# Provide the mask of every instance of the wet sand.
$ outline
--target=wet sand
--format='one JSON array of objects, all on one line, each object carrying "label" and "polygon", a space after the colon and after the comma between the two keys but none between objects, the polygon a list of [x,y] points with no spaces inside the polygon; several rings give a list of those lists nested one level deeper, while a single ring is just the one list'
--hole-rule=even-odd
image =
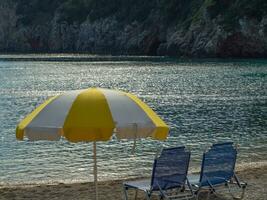
[{"label": "wet sand", "polygon": [[[94,185],[91,181],[90,183],[77,183],[67,184],[45,185],[37,185],[15,186],[0,186],[0,200],[27,200],[31,199],[36,200],[72,200],[76,199],[79,200],[83,200],[94,199]],[[255,165],[253,166],[248,166],[245,168],[238,168],[237,173],[241,180],[245,180],[248,184],[244,200],[267,200],[267,165]],[[113,181],[99,182],[99,200],[115,200],[124,198],[122,187],[122,179],[117,181]],[[224,193],[226,194],[219,197],[212,195],[210,199],[232,199],[228,193]],[[146,199],[142,192],[138,192],[138,199]],[[129,193],[129,199],[134,199],[134,194],[131,190]],[[205,195],[204,193],[201,199],[205,199]]]}]

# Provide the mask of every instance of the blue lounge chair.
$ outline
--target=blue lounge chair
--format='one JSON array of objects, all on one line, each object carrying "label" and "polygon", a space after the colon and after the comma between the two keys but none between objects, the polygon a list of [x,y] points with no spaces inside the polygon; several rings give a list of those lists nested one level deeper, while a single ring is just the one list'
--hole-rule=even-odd
[{"label": "blue lounge chair", "polygon": [[[128,196],[127,192],[129,189],[133,189],[136,191],[135,196],[135,200],[137,197],[137,191],[140,190],[146,193],[146,200],[150,199],[152,194],[158,195],[162,200],[163,198],[170,199],[178,197],[185,198],[194,197],[193,191],[185,192],[186,185],[187,179],[187,175],[190,157],[190,152],[186,151],[184,147],[173,148],[163,149],[160,156],[154,160],[154,162],[151,179],[147,179],[127,182],[123,183],[125,196],[125,199],[128,200]],[[175,196],[173,193],[169,194],[170,191],[175,192]]]},{"label": "blue lounge chair", "polygon": [[[245,189],[247,184],[240,181],[234,172],[237,154],[236,150],[233,146],[233,142],[226,142],[228,143],[213,144],[207,152],[203,154],[203,158],[202,162],[201,171],[199,175],[189,175],[188,178],[193,188],[198,199],[200,193],[204,191],[208,192],[208,199],[211,193],[217,194],[217,189],[220,189],[216,186],[227,186],[229,191],[233,198],[237,198],[242,199],[244,196]],[[242,189],[242,194],[238,197],[233,195],[232,188],[232,184],[237,185],[239,189]]]}]

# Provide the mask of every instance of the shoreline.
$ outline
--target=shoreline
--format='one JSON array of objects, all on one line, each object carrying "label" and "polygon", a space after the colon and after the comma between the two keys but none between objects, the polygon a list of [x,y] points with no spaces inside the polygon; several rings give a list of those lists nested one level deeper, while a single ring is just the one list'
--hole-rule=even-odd
[{"label": "shoreline", "polygon": [[[9,183],[0,183],[0,190],[3,188],[8,188],[27,187],[31,187],[43,185],[57,185],[64,184],[69,185],[74,184],[78,184],[93,183],[93,180],[83,180],[75,179],[77,180],[69,181],[55,181],[51,180],[51,181],[30,182],[25,182],[13,183],[15,182]],[[267,168],[267,160],[263,160],[265,161],[245,162],[241,163],[237,163],[235,170],[237,172],[241,172],[245,170],[251,170],[259,168]],[[109,179],[99,180],[99,182],[104,182],[102,183],[111,182],[118,182],[122,181],[133,180],[143,178],[149,178],[149,176],[145,176],[141,177],[137,176],[131,176],[133,177],[129,177],[114,179]],[[192,165],[194,166],[189,166],[188,174],[194,174],[199,173],[200,169],[200,165]]]},{"label": "shoreline", "polygon": [[154,55],[134,55],[120,54],[116,55],[108,54],[101,54],[79,53],[12,53],[14,54],[8,53],[0,53],[0,61],[5,62],[99,62],[122,61],[151,61],[158,62],[162,61],[177,62],[175,61],[184,62],[204,61],[211,62],[217,61],[226,62],[238,62],[254,60],[261,60],[265,61],[267,58],[265,57],[260,57],[256,58],[252,57],[211,57],[182,57],[172,56],[164,55],[166,56]]},{"label": "shoreline", "polygon": [[[80,183],[68,183],[46,184],[13,185],[0,186],[0,200],[11,200],[15,199],[19,200],[28,199],[39,199],[37,200],[48,199],[67,200],[76,199],[94,199],[94,182],[82,182]],[[266,200],[267,190],[267,163],[253,163],[253,165],[249,164],[245,166],[237,166],[236,172],[240,179],[248,183],[247,189],[244,200]],[[112,200],[119,199],[123,199],[122,182],[128,180],[126,179],[119,180],[101,181],[98,183],[99,189],[99,195],[100,199],[108,199]],[[138,196],[138,199],[145,199],[141,191]],[[222,199],[229,199],[229,195],[226,193]],[[130,191],[129,196],[131,200],[134,193]],[[210,199],[218,199],[214,197]]]}]

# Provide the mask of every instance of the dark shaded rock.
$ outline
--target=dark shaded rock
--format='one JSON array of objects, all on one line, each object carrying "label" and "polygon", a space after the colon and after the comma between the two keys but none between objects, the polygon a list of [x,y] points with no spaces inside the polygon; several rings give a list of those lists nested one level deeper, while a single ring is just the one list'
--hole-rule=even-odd
[{"label": "dark shaded rock", "polygon": [[167,55],[170,56],[176,56],[177,57],[181,55],[180,51],[180,47],[176,44],[174,43],[172,43],[168,45],[167,48]]},{"label": "dark shaded rock", "polygon": [[164,43],[160,43],[160,44],[157,50],[157,55],[162,56],[168,55],[167,54],[167,43],[166,42]]},{"label": "dark shaded rock", "polygon": [[37,36],[37,38],[30,38],[32,37],[27,38],[28,44],[29,42],[31,49],[34,51],[36,51],[40,50],[40,45],[41,47],[40,42],[40,36]]},{"label": "dark shaded rock", "polygon": [[243,57],[247,58],[252,57],[252,58],[263,57],[265,54],[265,48],[263,43],[258,39],[253,38],[245,36],[241,33],[239,32],[231,35],[221,42],[220,46],[218,48],[218,56],[223,57],[239,57],[239,58]]},{"label": "dark shaded rock", "polygon": [[149,55],[153,56],[157,55],[157,50],[161,42],[158,36],[158,33],[159,31],[157,27],[155,28],[153,28],[155,29],[151,31],[151,33],[145,36],[142,42],[142,44],[144,48],[144,53],[145,55]]}]

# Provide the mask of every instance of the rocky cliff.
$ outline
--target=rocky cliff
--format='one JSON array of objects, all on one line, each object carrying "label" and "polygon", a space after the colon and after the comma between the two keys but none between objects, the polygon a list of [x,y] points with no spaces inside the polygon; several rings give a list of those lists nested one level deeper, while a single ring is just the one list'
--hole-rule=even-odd
[{"label": "rocky cliff", "polygon": [[267,57],[267,0],[256,0],[252,1],[244,0],[154,0],[147,1],[143,0],[57,0],[0,0],[0,52],[83,52],[99,54],[158,55],[164,55],[184,57],[241,57],[246,58]]}]

